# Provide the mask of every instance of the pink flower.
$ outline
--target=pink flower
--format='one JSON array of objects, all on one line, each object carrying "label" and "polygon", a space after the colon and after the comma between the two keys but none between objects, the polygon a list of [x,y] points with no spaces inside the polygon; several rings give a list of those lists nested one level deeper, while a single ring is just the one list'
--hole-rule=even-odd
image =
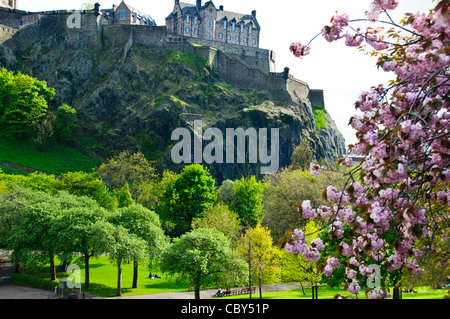
[{"label": "pink flower", "polygon": [[299,57],[301,57],[300,58],[309,54],[310,52],[310,47],[306,45],[302,45],[301,42],[293,42],[290,47],[290,51],[293,52],[294,56]]},{"label": "pink flower", "polygon": [[351,47],[356,47],[360,46],[364,39],[365,38],[361,35],[355,34],[356,35],[351,35],[348,33],[347,33],[344,35],[345,39],[345,45]]},{"label": "pink flower", "polygon": [[331,276],[331,275],[333,272],[333,268],[331,266],[327,265],[326,267],[325,265],[323,272],[327,277]]},{"label": "pink flower", "polygon": [[361,288],[354,280],[348,287],[347,289],[348,291],[349,292],[354,295],[358,295]]},{"label": "pink flower", "polygon": [[311,205],[311,201],[309,200],[304,200],[302,204],[302,216],[305,218],[315,219],[317,216],[317,215]]},{"label": "pink flower", "polygon": [[347,168],[351,168],[353,166],[353,162],[351,158],[344,158],[346,159],[342,162],[342,166]]},{"label": "pink flower", "polygon": [[348,279],[352,279],[356,278],[357,272],[354,270],[347,268],[346,267],[345,274],[346,275]]},{"label": "pink flower", "polygon": [[312,162],[311,164],[310,162],[310,172],[315,176],[317,176],[322,172],[323,168],[324,167],[322,167],[317,164]]},{"label": "pink flower", "polygon": [[326,41],[331,42],[336,41],[342,38],[344,36],[342,35],[341,34],[342,28],[340,28],[336,26],[325,26],[322,30],[322,34]]},{"label": "pink flower", "polygon": [[340,28],[348,26],[349,18],[347,14],[338,15],[336,10],[336,15],[332,17],[331,21],[333,26]]}]

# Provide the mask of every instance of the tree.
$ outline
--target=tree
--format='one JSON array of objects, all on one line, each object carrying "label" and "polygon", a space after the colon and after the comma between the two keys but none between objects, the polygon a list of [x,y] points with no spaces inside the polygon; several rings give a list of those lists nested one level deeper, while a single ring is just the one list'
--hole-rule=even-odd
[{"label": "tree", "polygon": [[78,196],[87,196],[92,198],[97,201],[99,205],[109,210],[114,209],[116,204],[112,195],[105,185],[102,180],[97,177],[92,173],[80,172],[70,172],[68,173],[62,174],[60,179],[61,183],[60,189],[68,192],[71,194]]},{"label": "tree", "polygon": [[40,149],[44,153],[47,149],[47,145],[54,133],[53,126],[54,120],[55,122],[55,117],[53,113],[48,113],[45,118],[39,122],[35,123],[31,125],[32,130],[34,133],[33,141],[41,146]]},{"label": "tree", "polygon": [[150,180],[156,179],[156,172],[151,162],[150,163],[140,151],[132,154],[128,151],[124,151],[104,163],[103,163],[95,170],[96,174],[100,176],[107,187],[111,189],[121,189],[127,182],[129,185],[131,194],[135,195],[140,183]]},{"label": "tree", "polygon": [[108,211],[98,205],[98,203],[91,198],[74,196],[67,193],[61,193],[60,198],[61,210],[59,216],[54,220],[50,226],[50,233],[55,240],[55,250],[66,260],[72,257],[74,253],[80,253],[85,265],[85,288],[90,288],[90,258],[104,253],[100,244],[93,241],[92,238],[93,237],[92,228],[95,223],[99,221],[105,221],[109,219],[109,215]]},{"label": "tree", "polygon": [[225,204],[219,203],[208,209],[203,218],[194,220],[194,228],[212,228],[217,230],[221,232],[231,239],[234,243],[240,236],[240,232],[242,228],[241,223],[240,225],[238,214],[232,211]]},{"label": "tree", "polygon": [[48,197],[40,192],[35,192],[31,190],[19,187],[13,187],[15,188],[8,189],[0,195],[0,247],[6,248],[8,238],[10,237],[11,232],[14,227],[20,225],[22,214],[25,208],[36,203],[45,201]]},{"label": "tree", "polygon": [[[161,223],[157,214],[149,210],[138,204],[134,204],[117,209],[116,215],[115,213],[111,220],[115,225],[120,225],[127,229],[129,233],[135,235],[144,240],[147,244],[146,252],[149,258],[157,258],[164,250],[167,247],[168,241],[161,227]],[[134,259],[133,264],[133,281],[132,288],[137,288],[139,259]],[[139,254],[137,257],[141,257]]]},{"label": "tree", "polygon": [[[281,262],[282,266],[281,271],[281,276],[283,281],[292,282],[300,282],[304,295],[303,283],[306,282],[310,284],[312,289],[312,295],[313,299],[317,299],[318,293],[318,283],[322,277],[322,273],[317,264],[297,254],[291,254],[284,251],[281,258]],[[310,234],[315,232],[317,228],[314,221],[310,221],[303,229],[304,233]],[[317,237],[317,233],[309,236],[308,239],[312,240]]]},{"label": "tree", "polygon": [[167,217],[177,225],[173,236],[179,235],[191,229],[191,224],[194,219],[202,218],[206,212],[216,201],[215,182],[208,170],[198,164],[194,164],[185,167],[183,171],[174,182],[169,184],[164,194],[164,198],[165,208],[167,212]]},{"label": "tree", "polygon": [[308,140],[305,137],[301,142],[299,146],[297,146],[293,153],[291,157],[291,164],[293,169],[297,169],[306,170],[308,169],[310,164],[314,159],[314,154],[310,147]]},{"label": "tree", "polygon": [[[249,228],[239,241],[237,248],[242,258],[246,260],[249,265],[249,289],[254,281],[258,283],[260,294],[260,299],[262,299],[262,283],[273,283],[279,281],[280,272],[281,252],[277,247],[273,246],[269,230],[259,224],[254,228]],[[250,290],[250,299],[251,297],[251,288]]]},{"label": "tree", "polygon": [[137,260],[144,258],[147,246],[145,240],[135,235],[131,234],[122,226],[103,221],[99,221],[94,224],[92,228],[91,245],[99,247],[101,251],[108,253],[109,259],[118,267],[117,286],[117,291],[116,296],[121,296],[122,286],[122,263],[130,259]]},{"label": "tree", "polygon": [[241,224],[245,227],[254,227],[263,220],[262,197],[264,186],[261,182],[257,181],[255,177],[252,176],[247,178],[244,177],[239,180],[235,181],[234,186],[236,192],[235,197],[230,207],[231,211],[232,210],[239,214]]},{"label": "tree", "polygon": [[61,105],[63,106],[58,107],[54,125],[55,136],[60,143],[70,143],[73,141],[74,135],[78,127],[78,119],[76,110],[72,107],[66,104]]},{"label": "tree", "polygon": [[[339,254],[351,260],[354,270],[366,275],[370,275],[363,263],[367,258],[380,265],[389,272],[408,270],[417,275],[422,270],[416,261],[423,254],[417,245],[422,239],[431,243],[434,236],[442,234],[441,226],[448,227],[448,223],[434,222],[448,219],[448,206],[450,173],[448,118],[450,102],[448,97],[450,61],[448,57],[450,33],[449,0],[442,0],[428,13],[409,14],[399,23],[394,22],[387,11],[397,8],[398,2],[394,0],[375,0],[367,12],[365,21],[392,26],[387,32],[380,24],[368,27],[365,32],[358,30],[355,35],[353,24],[362,19],[350,20],[347,14],[336,14],[331,20],[332,25],[324,27],[321,33],[328,42],[344,38],[347,46],[360,46],[365,42],[364,50],[371,46],[371,54],[378,57],[377,67],[386,72],[394,72],[395,78],[387,88],[380,84],[362,92],[355,106],[360,113],[352,117],[349,124],[356,130],[357,143],[349,147],[350,152],[365,157],[358,165],[346,173],[347,180],[341,192],[334,185],[327,188],[325,195],[333,206],[316,210],[306,200],[301,207],[302,214],[311,218],[327,214],[330,237],[340,242],[343,238],[344,226],[348,226],[355,235],[350,243],[343,241],[340,245]],[[308,248],[305,243],[304,234],[297,232],[291,239],[288,249],[303,256]],[[309,53],[310,48],[300,43],[293,43],[290,48],[296,56],[302,57]],[[346,289],[353,294],[359,294],[360,287],[355,280]],[[387,297],[386,293],[376,289],[367,294],[372,298]],[[313,174],[320,174],[322,167],[312,163],[310,168]],[[351,159],[340,158],[339,162],[345,167],[352,167]],[[335,267],[328,264],[323,273],[332,273]],[[399,296],[399,285],[394,289],[394,298]],[[382,13],[388,18],[383,21],[378,20]],[[386,247],[390,249],[390,254],[386,254]],[[346,29],[351,31],[344,34]]]},{"label": "tree", "polygon": [[224,180],[222,184],[218,190],[217,195],[217,201],[222,203],[230,207],[232,203],[235,198],[236,191],[234,187],[234,182],[230,180]]},{"label": "tree", "polygon": [[119,208],[123,207],[127,207],[133,204],[135,202],[134,201],[130,192],[129,187],[127,182],[120,190],[117,195],[118,205]]},{"label": "tree", "polygon": [[55,258],[56,250],[55,244],[57,239],[50,231],[52,223],[56,218],[60,209],[59,203],[47,194],[43,193],[41,194],[47,200],[31,205],[27,205],[22,212],[20,219],[20,223],[12,228],[8,240],[8,249],[12,250],[11,259],[15,264],[23,263],[25,265],[32,260],[33,263],[40,262],[50,262],[50,280],[56,280]]},{"label": "tree", "polygon": [[318,176],[314,176],[308,171],[283,169],[276,173],[266,177],[264,180],[265,188],[263,199],[264,217],[262,225],[268,227],[274,240],[274,243],[278,243],[279,239],[288,231],[293,228],[303,229],[309,220],[299,214],[297,207],[304,200],[310,200],[312,205],[316,207],[329,204],[322,196],[323,190],[330,184],[343,187],[345,180],[341,174],[333,172],[324,172]]},{"label": "tree", "polygon": [[214,229],[204,229],[200,228],[184,234],[179,238],[175,239],[173,244],[163,253],[161,260],[161,270],[165,273],[177,277],[179,281],[188,283],[194,286],[195,294],[195,299],[200,299],[200,287],[204,285],[216,284],[223,280],[225,275],[232,275],[236,281],[245,278],[247,267],[246,263],[230,248],[230,239],[220,232]]},{"label": "tree", "polygon": [[46,81],[39,81],[36,79],[20,73],[15,74],[3,68],[0,71],[0,129],[3,136],[18,138],[26,138],[32,136],[32,127],[39,124],[46,117],[48,106],[48,102],[53,99],[55,92],[54,88],[48,88]]}]

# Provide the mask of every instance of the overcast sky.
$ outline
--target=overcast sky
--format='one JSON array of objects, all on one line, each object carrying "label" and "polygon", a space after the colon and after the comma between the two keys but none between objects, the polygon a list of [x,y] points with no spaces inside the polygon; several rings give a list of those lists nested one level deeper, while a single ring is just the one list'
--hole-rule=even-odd
[{"label": "overcast sky", "polygon": [[[346,47],[342,40],[331,44],[321,37],[317,38],[312,44],[311,54],[301,60],[292,56],[289,50],[289,45],[296,40],[307,44],[323,27],[329,23],[336,10],[340,13],[347,13],[351,19],[363,18],[372,0],[317,0],[313,1],[295,0],[280,0],[276,1],[258,0],[213,0],[216,7],[223,5],[225,10],[230,11],[250,14],[252,10],[256,10],[258,21],[261,27],[260,44],[261,48],[273,50],[276,54],[277,71],[281,72],[287,65],[290,69],[290,73],[300,80],[307,82],[312,89],[324,89],[326,107],[346,139],[347,145],[356,142],[354,132],[348,125],[350,117],[355,114],[354,103],[358,97],[359,93],[381,83],[387,83],[393,76],[377,70],[375,65],[376,59],[364,55],[353,48]],[[158,25],[164,25],[166,16],[173,10],[174,0],[128,0],[127,3],[136,8],[151,15]],[[19,9],[29,11],[61,10],[66,9],[79,9],[84,2],[97,2],[78,0],[19,0]],[[434,7],[433,0],[399,0],[400,4],[391,14],[395,21],[399,21],[405,12],[416,13],[421,10],[425,12]],[[111,8],[113,4],[119,5],[121,1],[99,0],[102,9]],[[195,3],[195,0],[182,0],[181,2]]]}]

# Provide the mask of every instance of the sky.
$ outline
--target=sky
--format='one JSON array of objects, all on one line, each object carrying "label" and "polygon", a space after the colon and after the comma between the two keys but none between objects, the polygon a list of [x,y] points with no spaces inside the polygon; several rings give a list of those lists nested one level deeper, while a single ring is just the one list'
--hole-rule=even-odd
[{"label": "sky", "polygon": [[[311,44],[311,54],[301,59],[295,58],[289,51],[290,44],[295,41],[307,43],[316,36],[325,25],[329,25],[331,18],[337,10],[340,14],[347,13],[351,19],[364,18],[364,13],[370,6],[372,0],[316,0],[312,1],[298,0],[280,0],[276,1],[258,0],[212,0],[217,7],[223,4],[225,11],[230,11],[250,14],[252,10],[256,10],[258,21],[261,27],[260,40],[260,48],[273,50],[276,55],[277,72],[282,72],[285,67],[289,67],[292,75],[298,79],[307,83],[311,89],[320,89],[324,91],[326,109],[331,115],[340,131],[344,136],[347,144],[356,143],[355,131],[347,125],[351,117],[356,113],[354,105],[360,93],[380,84],[386,84],[395,77],[391,74],[376,70],[376,58],[364,55],[355,48],[346,47],[343,41],[328,43],[321,37],[316,38]],[[99,2],[102,9],[111,8],[113,4],[119,5],[121,0],[112,1],[108,0],[64,0],[19,0],[19,9],[27,11],[37,11],[78,9],[86,2]],[[126,0],[128,4],[152,16],[158,25],[165,25],[165,19],[173,9],[174,0]],[[390,13],[396,23],[408,12],[415,13],[422,11],[426,12],[435,6],[434,0],[399,0],[399,7]],[[181,2],[195,3],[195,0],[181,0]]]}]

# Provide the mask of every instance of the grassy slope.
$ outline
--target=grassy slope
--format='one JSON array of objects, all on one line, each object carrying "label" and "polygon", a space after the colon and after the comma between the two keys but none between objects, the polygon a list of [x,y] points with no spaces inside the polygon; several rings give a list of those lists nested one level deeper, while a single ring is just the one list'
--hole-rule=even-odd
[{"label": "grassy slope", "polygon": [[78,171],[92,172],[92,169],[98,165],[99,161],[86,156],[76,149],[61,145],[55,144],[49,146],[47,152],[40,152],[38,146],[28,141],[19,141],[4,139],[0,139],[0,163],[10,163],[57,175],[64,173]]}]

